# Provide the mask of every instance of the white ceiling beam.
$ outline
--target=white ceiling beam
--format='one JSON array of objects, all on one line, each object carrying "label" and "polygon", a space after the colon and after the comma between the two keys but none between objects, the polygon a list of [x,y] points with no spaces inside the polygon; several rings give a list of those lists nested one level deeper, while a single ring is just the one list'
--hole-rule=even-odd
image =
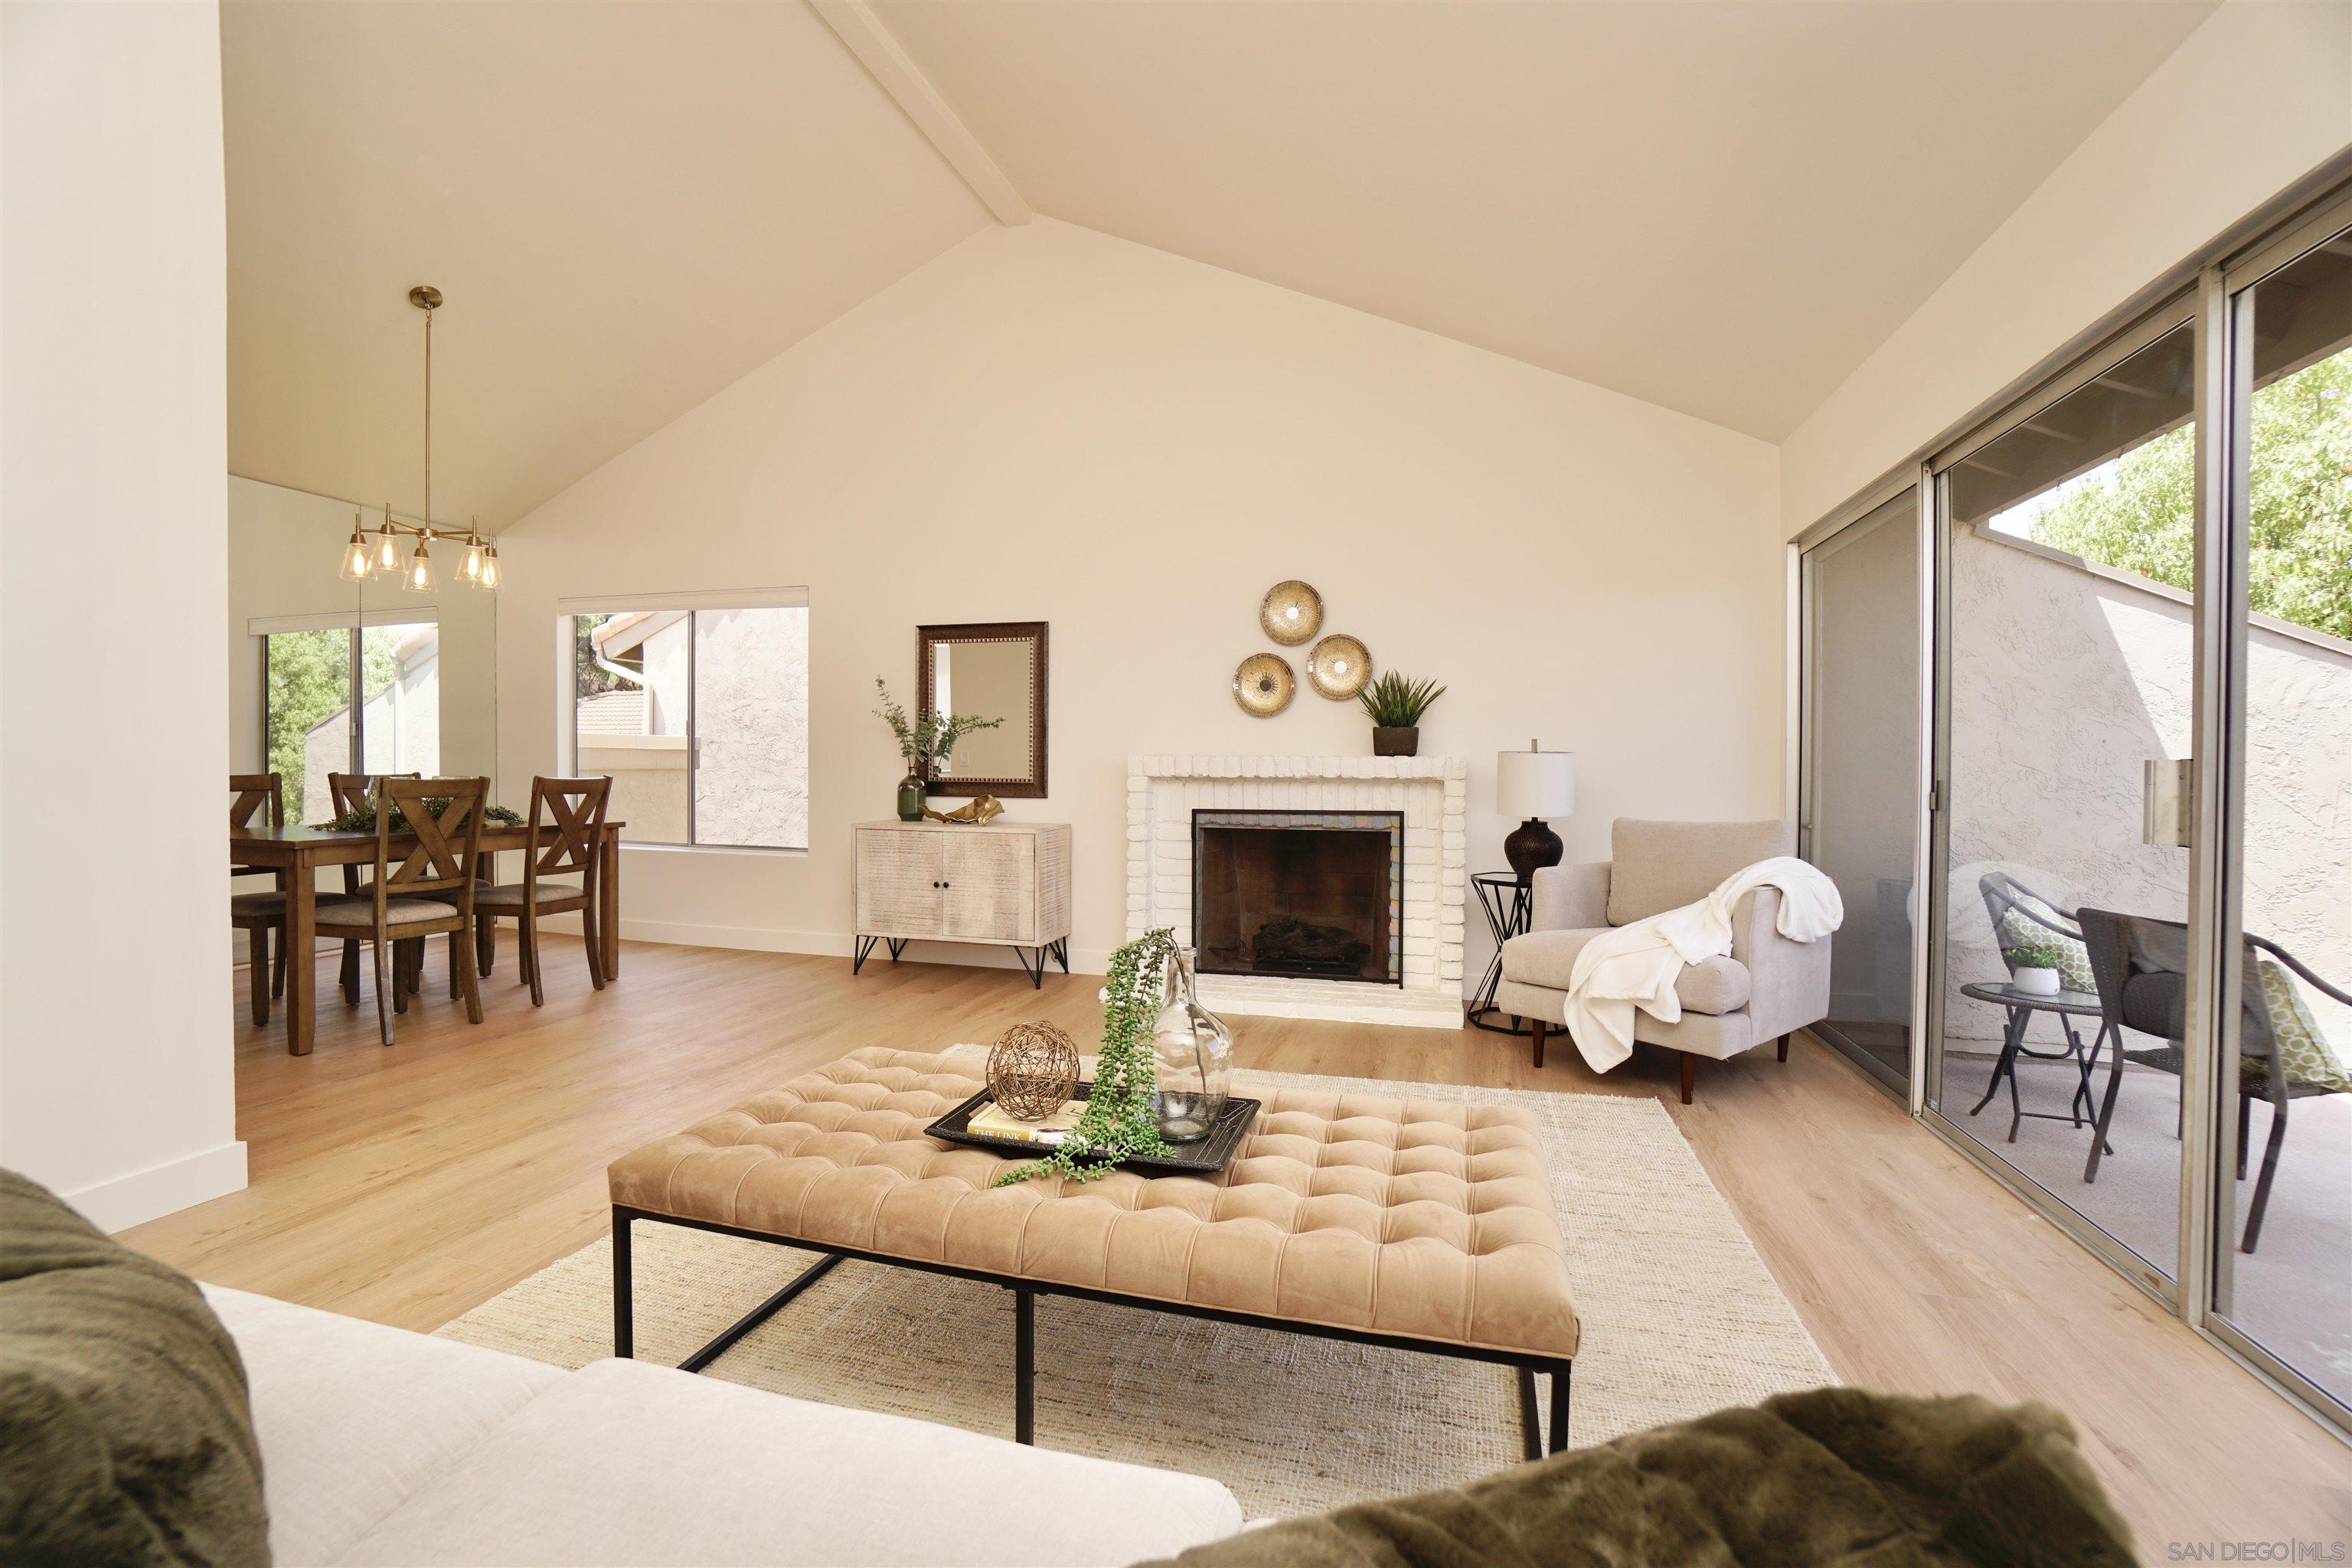
[{"label": "white ceiling beam", "polygon": [[808,0],[812,5],[1003,226],[1012,226],[1028,224],[1034,212],[1003,171],[865,0]]}]

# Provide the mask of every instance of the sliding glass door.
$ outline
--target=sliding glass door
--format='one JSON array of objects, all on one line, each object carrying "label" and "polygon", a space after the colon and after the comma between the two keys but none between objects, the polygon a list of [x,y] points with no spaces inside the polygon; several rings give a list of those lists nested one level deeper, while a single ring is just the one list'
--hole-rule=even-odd
[{"label": "sliding glass door", "polygon": [[2195,731],[2195,330],[2185,303],[1943,469],[1937,484],[1947,584],[1943,819],[1937,894],[1938,1069],[1928,1102],[1961,1137],[2128,1253],[2124,1265],[2149,1279],[2176,1273],[2179,1227],[2182,1046],[2178,1019],[2148,1017],[2156,1037],[2129,1040],[2120,1059],[2105,1032],[2096,952],[2118,921],[2137,933],[2137,958],[2167,970],[2162,1001],[2179,1015],[2192,965],[2187,935],[2190,851],[2179,817],[2177,784]]},{"label": "sliding glass door", "polygon": [[1912,486],[1811,548],[1802,555],[1801,592],[1804,643],[1799,827],[1801,853],[1837,883],[1847,914],[1832,951],[1831,1014],[1814,1031],[1885,1083],[1907,1096],[1911,1068],[1919,755],[1920,563],[1918,489]]},{"label": "sliding glass door", "polygon": [[2218,1216],[2213,1229],[2210,1311],[2227,1333],[2341,1408],[2352,1411],[2352,1085],[2343,1060],[2352,1050],[2352,230],[2327,233],[2325,226],[2231,279],[2222,326],[2233,344],[2226,381],[2238,418],[2228,448],[2232,726],[2237,734],[2227,880],[2242,958],[2215,1059],[2211,1138]]},{"label": "sliding glass door", "polygon": [[[1897,1089],[1915,1062],[1914,1110],[1931,1126],[2105,1261],[2341,1429],[2352,1430],[2352,190],[2342,190],[2259,239],[2203,258],[2192,286],[2147,310],[1807,535],[1800,559],[1799,814],[1802,851],[1838,882],[1846,903],[1823,1037]],[[1926,922],[1918,984],[1910,981],[1913,922]],[[1923,837],[1924,896],[1909,887],[1913,849]]]}]

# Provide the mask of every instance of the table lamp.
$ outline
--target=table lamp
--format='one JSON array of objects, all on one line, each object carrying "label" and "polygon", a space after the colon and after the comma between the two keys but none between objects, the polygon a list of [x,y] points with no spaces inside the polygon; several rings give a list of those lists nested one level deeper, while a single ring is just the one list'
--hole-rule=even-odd
[{"label": "table lamp", "polygon": [[1523,817],[1527,819],[1505,839],[1505,856],[1522,886],[1529,885],[1534,870],[1560,863],[1565,850],[1561,838],[1548,826],[1546,819],[1572,815],[1575,798],[1575,753],[1542,751],[1533,740],[1527,751],[1498,752],[1497,812],[1507,817]]}]

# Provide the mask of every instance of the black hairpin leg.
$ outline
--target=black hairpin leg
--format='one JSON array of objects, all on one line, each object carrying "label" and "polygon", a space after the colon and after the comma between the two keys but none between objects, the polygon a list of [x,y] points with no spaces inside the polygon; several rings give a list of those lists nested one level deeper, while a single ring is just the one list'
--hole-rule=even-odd
[{"label": "black hairpin leg", "polygon": [[1015,1441],[1034,1446],[1034,1292],[1015,1287],[1015,1380],[1014,1401]]},{"label": "black hairpin leg", "polygon": [[1012,948],[1024,972],[1032,981],[1034,989],[1041,989],[1043,973],[1048,948],[1041,946],[1035,950],[1034,963],[1030,952],[1016,945]]},{"label": "black hairpin leg", "polygon": [[902,953],[910,939],[887,939],[887,945],[890,957],[894,963],[899,961]]},{"label": "black hairpin leg", "polygon": [[857,935],[855,939],[853,956],[853,976],[857,974],[879,939],[873,936]]},{"label": "black hairpin leg", "polygon": [[1052,944],[1052,949],[1062,971],[1066,976],[1070,972],[1067,945],[1068,937],[1065,936]]}]

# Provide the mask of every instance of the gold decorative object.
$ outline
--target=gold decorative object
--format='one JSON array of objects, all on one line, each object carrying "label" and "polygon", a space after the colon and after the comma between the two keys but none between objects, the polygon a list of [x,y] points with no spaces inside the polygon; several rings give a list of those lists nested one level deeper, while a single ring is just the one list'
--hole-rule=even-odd
[{"label": "gold decorative object", "polygon": [[1003,813],[1004,807],[993,795],[982,795],[952,812],[941,813],[926,805],[922,809],[923,817],[942,823],[974,826],[985,824]]},{"label": "gold decorative object", "polygon": [[1277,655],[1261,652],[1245,658],[1237,668],[1232,684],[1236,700],[1244,711],[1257,717],[1272,717],[1287,707],[1296,690],[1296,678],[1288,663]]},{"label": "gold decorative object", "polygon": [[1260,614],[1262,629],[1270,639],[1284,646],[1302,645],[1314,637],[1323,622],[1324,604],[1317,589],[1301,580],[1285,580],[1269,590],[1262,601]]},{"label": "gold decorative object", "polygon": [[1365,687],[1371,674],[1371,658],[1364,644],[1355,637],[1336,633],[1319,641],[1307,658],[1307,679],[1320,695],[1336,701],[1355,698]]},{"label": "gold decorative object", "polygon": [[991,1048],[984,1073],[994,1104],[1024,1121],[1041,1121],[1055,1115],[1072,1097],[1079,1080],[1080,1055],[1073,1038],[1050,1022],[1039,1021],[1015,1025]]}]

